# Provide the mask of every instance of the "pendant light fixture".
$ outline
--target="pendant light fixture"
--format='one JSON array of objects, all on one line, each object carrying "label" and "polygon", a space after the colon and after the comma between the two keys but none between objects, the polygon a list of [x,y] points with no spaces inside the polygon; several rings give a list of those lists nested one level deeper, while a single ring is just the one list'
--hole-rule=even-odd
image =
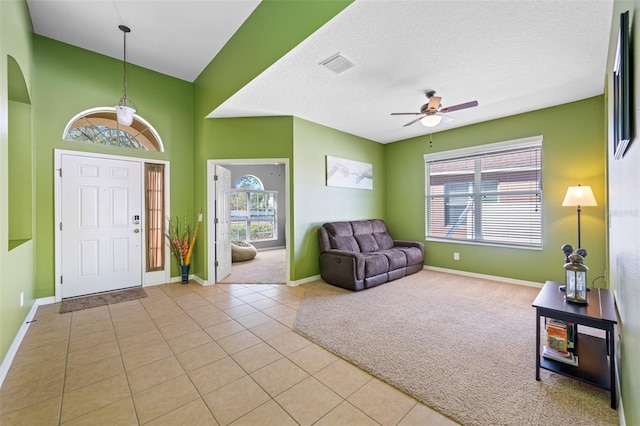
[{"label": "pendant light fixture", "polygon": [[124,25],[119,25],[119,29],[123,32],[124,40],[123,70],[123,96],[119,99],[119,104],[115,107],[117,116],[117,120],[120,125],[129,126],[132,124],[134,116],[136,112],[136,107],[135,103],[127,98],[127,66],[126,35],[131,31],[130,28]]}]

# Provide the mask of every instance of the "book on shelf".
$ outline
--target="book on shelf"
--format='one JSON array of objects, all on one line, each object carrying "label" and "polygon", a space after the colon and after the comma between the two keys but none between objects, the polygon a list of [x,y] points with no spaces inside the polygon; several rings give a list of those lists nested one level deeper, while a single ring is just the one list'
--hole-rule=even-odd
[{"label": "book on shelf", "polygon": [[571,352],[565,351],[561,351],[544,345],[543,347],[542,356],[546,358],[554,360],[578,367],[578,356]]},{"label": "book on shelf", "polygon": [[549,322],[546,326],[546,345],[551,348],[561,351],[567,351],[568,347],[567,342],[568,338],[566,325],[562,324],[557,324]]},{"label": "book on shelf", "polygon": [[547,346],[563,351],[567,351],[575,347],[575,326],[573,323],[549,318],[545,318],[547,337]]}]

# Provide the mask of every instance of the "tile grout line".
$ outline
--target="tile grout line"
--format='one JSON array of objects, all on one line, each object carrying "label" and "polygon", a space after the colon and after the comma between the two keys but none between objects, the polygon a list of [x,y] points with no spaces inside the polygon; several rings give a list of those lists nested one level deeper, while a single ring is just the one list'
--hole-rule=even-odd
[{"label": "tile grout line", "polygon": [[[124,363],[123,353],[120,346],[120,339],[116,330],[115,323],[114,325],[111,309],[109,309],[109,314],[111,321],[116,341],[118,348],[118,352],[122,366],[125,377],[127,382],[127,386],[129,391],[129,397],[131,401],[134,411],[138,425],[140,425],[140,419],[138,411],[133,396],[133,392],[131,388],[131,385],[125,362]],[[138,303],[146,310],[143,304],[138,300]]]},{"label": "tile grout line", "polygon": [[74,318],[74,314],[75,313],[71,312],[71,317],[69,321],[67,343],[65,357],[65,361],[63,371],[63,376],[62,391],[60,397],[59,405],[58,422],[59,425],[62,424],[63,407],[65,395],[67,375],[67,371],[68,367],[70,350],[71,340],[71,334],[72,326]]}]

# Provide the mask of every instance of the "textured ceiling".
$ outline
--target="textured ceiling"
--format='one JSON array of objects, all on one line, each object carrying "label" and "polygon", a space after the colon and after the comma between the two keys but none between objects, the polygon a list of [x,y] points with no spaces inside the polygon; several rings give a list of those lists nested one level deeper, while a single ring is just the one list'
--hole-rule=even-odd
[{"label": "textured ceiling", "polygon": [[[604,93],[607,54],[613,7],[612,0],[549,0],[545,1],[357,0],[212,112],[209,117],[231,117],[291,115],[382,143],[386,143],[587,98]],[[90,1],[28,0],[36,33],[117,58],[122,57],[122,36],[116,25],[124,22],[134,30],[127,39],[129,60],[135,64],[190,81],[194,80],[257,5],[258,1],[146,1],[138,0]],[[417,112],[426,101],[424,92],[435,89],[444,107],[474,100],[480,102],[478,107],[449,113],[452,122],[429,129],[419,123],[403,127],[413,116],[390,116],[391,112]],[[338,52],[356,65],[338,75],[318,64]]]},{"label": "textured ceiling", "polygon": [[79,47],[119,59],[123,58],[123,34],[117,27],[121,24],[129,26],[132,32],[127,35],[127,60],[133,64],[192,82],[210,62],[258,5],[261,0],[27,0],[29,10],[35,33]]}]

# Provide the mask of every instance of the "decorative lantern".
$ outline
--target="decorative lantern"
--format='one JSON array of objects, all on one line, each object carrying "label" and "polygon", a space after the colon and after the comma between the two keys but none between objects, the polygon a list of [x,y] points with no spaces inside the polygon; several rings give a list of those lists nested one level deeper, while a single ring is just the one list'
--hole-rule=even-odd
[{"label": "decorative lantern", "polygon": [[587,297],[586,272],[588,271],[588,267],[583,264],[584,259],[581,255],[573,253],[568,257],[569,262],[564,265],[566,272],[566,291],[565,300],[577,303],[587,303]]}]

